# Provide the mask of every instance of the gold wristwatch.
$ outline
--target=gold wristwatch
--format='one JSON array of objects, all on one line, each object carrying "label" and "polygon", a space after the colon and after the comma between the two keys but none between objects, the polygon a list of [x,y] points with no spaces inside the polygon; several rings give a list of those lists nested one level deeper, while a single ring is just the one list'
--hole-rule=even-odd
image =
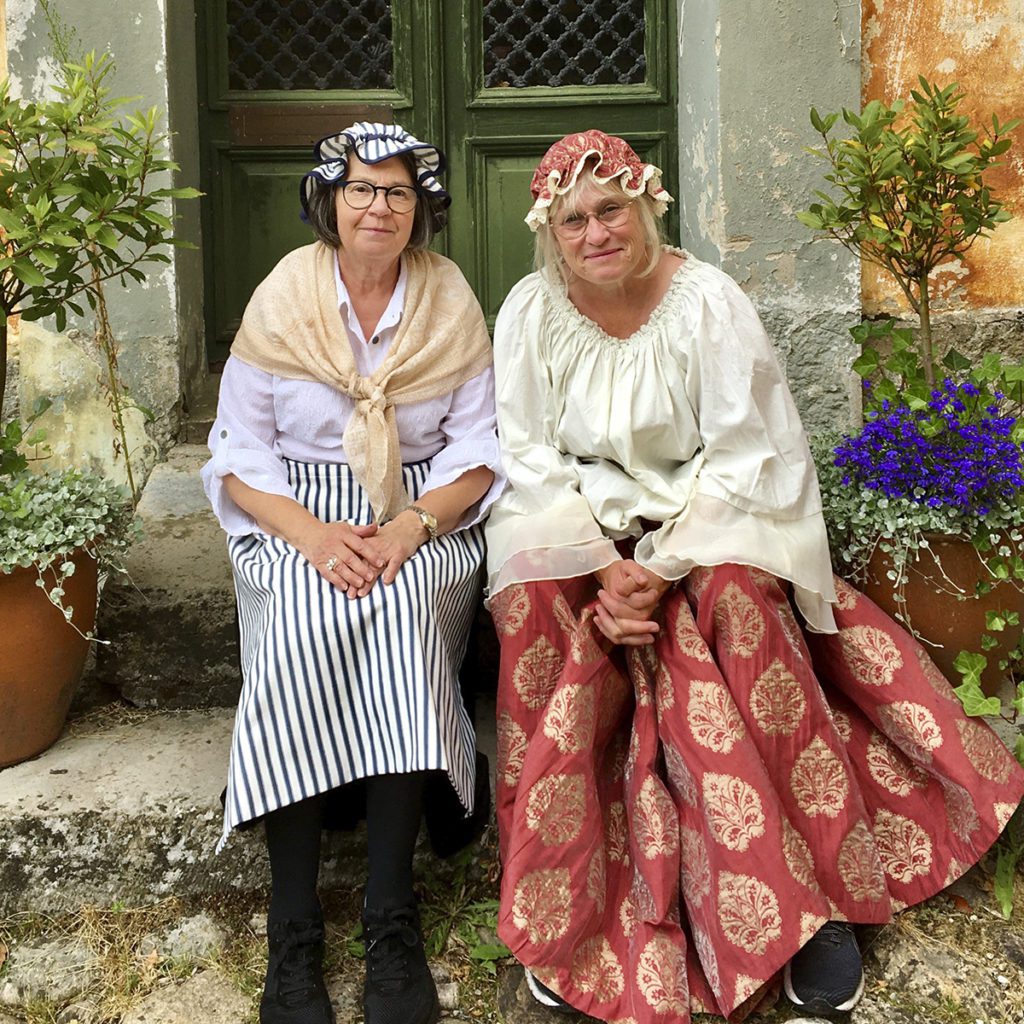
[{"label": "gold wristwatch", "polygon": [[438,523],[437,519],[432,513],[421,507],[411,503],[407,508],[417,515],[428,534],[430,540],[436,540],[438,536]]}]

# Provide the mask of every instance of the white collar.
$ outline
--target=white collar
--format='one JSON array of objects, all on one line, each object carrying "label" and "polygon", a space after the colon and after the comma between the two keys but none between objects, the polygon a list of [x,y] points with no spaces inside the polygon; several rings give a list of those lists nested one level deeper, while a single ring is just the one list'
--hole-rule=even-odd
[{"label": "white collar", "polygon": [[[400,259],[400,268],[397,282],[391,297],[374,330],[377,335],[386,330],[398,325],[402,317],[408,276],[408,272],[405,259]],[[365,343],[369,340],[364,337],[361,327],[352,307],[351,298],[342,277],[338,261],[335,257],[333,264],[338,300],[339,311],[349,328],[356,337]]]}]

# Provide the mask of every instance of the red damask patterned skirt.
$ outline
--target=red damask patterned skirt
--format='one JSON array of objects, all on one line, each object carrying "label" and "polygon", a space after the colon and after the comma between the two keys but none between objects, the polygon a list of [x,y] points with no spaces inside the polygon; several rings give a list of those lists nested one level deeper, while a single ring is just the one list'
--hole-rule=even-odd
[{"label": "red damask patterned skirt", "polygon": [[656,643],[644,648],[613,647],[592,623],[596,587],[586,578],[511,586],[491,603],[502,647],[498,705],[498,815],[503,866],[499,933],[520,961],[582,1012],[619,1024],[686,1024],[693,1010],[729,1015],[758,992],[829,918],[876,924],[948,886],[991,846],[1024,793],[1024,773],[986,724],[965,716],[951,687],[917,643],[865,597],[838,580],[837,636],[803,633],[781,582],[761,570],[726,566],[697,570],[661,601],[665,619]]}]

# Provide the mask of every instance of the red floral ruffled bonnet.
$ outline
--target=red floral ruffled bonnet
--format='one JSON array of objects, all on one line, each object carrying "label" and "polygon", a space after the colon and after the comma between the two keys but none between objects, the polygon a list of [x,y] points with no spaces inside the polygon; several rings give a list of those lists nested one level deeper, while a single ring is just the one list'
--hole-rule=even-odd
[{"label": "red floral ruffled bonnet", "polygon": [[618,177],[624,192],[632,198],[646,191],[655,201],[657,214],[662,217],[673,198],[661,185],[661,170],[652,164],[642,162],[634,150],[621,138],[608,135],[596,128],[587,131],[568,135],[552,145],[545,154],[535,172],[531,184],[531,192],[535,200],[525,220],[533,232],[548,221],[548,210],[556,196],[563,195],[574,186],[582,169],[591,161],[594,180],[602,184]]}]

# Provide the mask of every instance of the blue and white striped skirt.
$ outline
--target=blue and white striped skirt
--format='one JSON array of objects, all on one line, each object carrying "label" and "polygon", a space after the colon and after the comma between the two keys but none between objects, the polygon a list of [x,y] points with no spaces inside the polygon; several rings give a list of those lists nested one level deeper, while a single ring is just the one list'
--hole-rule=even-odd
[{"label": "blue and white striped skirt", "polygon": [[[233,735],[221,847],[233,828],[276,809],[364,777],[433,769],[445,770],[465,808],[472,808],[475,776],[474,730],[461,698],[458,674],[480,589],[484,550],[482,526],[478,525],[425,543],[404,565],[389,587],[378,581],[367,596],[353,601],[324,580],[296,549],[281,539],[258,534],[228,538],[239,612],[243,682]],[[297,500],[323,521],[373,522],[365,492],[345,465],[286,462]],[[415,501],[428,475],[429,461],[403,466],[403,482]]]}]

